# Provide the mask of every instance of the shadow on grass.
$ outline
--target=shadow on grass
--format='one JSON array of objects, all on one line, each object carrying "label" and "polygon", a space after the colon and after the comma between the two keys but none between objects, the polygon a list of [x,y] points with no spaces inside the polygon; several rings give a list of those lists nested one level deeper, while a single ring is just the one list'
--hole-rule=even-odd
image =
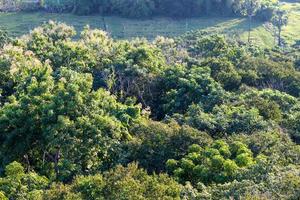
[{"label": "shadow on grass", "polygon": [[[227,33],[238,32],[240,33],[247,32],[248,28],[248,23],[246,19],[238,18],[207,17],[184,19],[176,20],[168,18],[155,18],[147,20],[136,20],[123,18],[112,16],[103,17],[98,15],[86,16],[79,16],[68,14],[58,14],[39,12],[32,13],[0,13],[0,26],[6,29],[11,36],[17,37],[27,33],[34,28],[50,20],[59,21],[74,26],[78,33],[81,31],[85,25],[89,24],[93,28],[105,29],[106,28],[113,38],[122,38],[144,37],[150,39],[154,39],[157,35],[168,36],[177,36],[189,31],[201,29],[209,32],[220,33]],[[261,23],[253,22],[252,25],[253,29],[261,25]]]}]

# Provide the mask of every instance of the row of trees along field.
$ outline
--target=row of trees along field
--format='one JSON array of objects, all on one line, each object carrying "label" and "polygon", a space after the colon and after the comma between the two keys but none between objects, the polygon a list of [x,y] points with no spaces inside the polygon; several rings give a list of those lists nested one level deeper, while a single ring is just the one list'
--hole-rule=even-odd
[{"label": "row of trees along field", "polygon": [[[260,4],[260,13],[259,14],[261,18],[265,18],[271,11],[275,7],[278,2],[275,0],[209,0],[107,0],[81,1],[73,0],[73,6],[70,2],[71,0],[66,0],[65,2],[61,2],[57,6],[61,9],[60,5],[64,4],[66,9],[72,9],[74,13],[81,14],[99,13],[110,14],[115,14],[127,17],[141,18],[150,17],[155,15],[159,15],[177,17],[190,17],[208,15],[227,15],[240,14],[240,9],[239,5],[247,3],[248,1],[252,1]],[[54,5],[52,0],[45,0],[45,5]],[[71,8],[67,5],[72,5]]]},{"label": "row of trees along field", "polygon": [[287,12],[279,8],[279,0],[183,0],[103,0],[35,0],[31,1],[15,0],[0,0],[0,9],[4,11],[14,10],[12,11],[28,10],[32,11],[42,9],[51,12],[72,12],[81,15],[96,14],[119,15],[124,17],[139,18],[147,18],[155,16],[188,17],[220,15],[223,16],[243,16],[248,18],[249,27],[248,30],[248,42],[250,43],[252,23],[253,19],[264,21],[268,21],[272,23],[274,28],[274,34],[278,39],[278,45],[281,46],[283,44],[281,35],[282,29],[288,23]]},{"label": "row of trees along field", "polygon": [[224,16],[237,15],[241,15],[244,11],[245,6],[256,6],[257,13],[254,14],[258,19],[267,20],[271,17],[274,9],[278,4],[278,0],[34,0],[30,1],[26,0],[0,0],[0,7],[3,10],[11,8],[15,8],[15,10],[25,10],[44,9],[51,12],[71,12],[82,15],[92,14],[96,13],[112,15],[117,15],[134,18],[147,18],[159,15],[163,16],[180,17],[188,17],[203,16],[220,15]]},{"label": "row of trees along field", "polygon": [[23,37],[11,39],[2,31],[0,39],[0,174],[0,198],[6,200],[43,200],[92,200],[109,199],[113,200],[160,199],[286,199],[300,199],[300,56],[299,45],[284,50],[277,48],[271,50],[238,43],[217,35],[209,36],[202,32],[192,32],[178,38],[157,37],[152,43],[144,39],[126,40],[113,40],[105,32],[86,27],[78,40],[73,40],[75,29],[62,23],[49,22],[35,29]]}]

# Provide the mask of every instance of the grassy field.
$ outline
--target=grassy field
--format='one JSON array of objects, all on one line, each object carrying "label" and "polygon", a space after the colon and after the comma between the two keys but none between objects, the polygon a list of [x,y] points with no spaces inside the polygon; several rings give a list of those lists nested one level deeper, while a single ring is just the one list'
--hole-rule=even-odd
[{"label": "grassy field", "polygon": [[[30,30],[48,20],[52,20],[64,22],[75,27],[78,32],[87,24],[94,28],[99,28],[104,29],[105,23],[107,26],[107,31],[115,38],[122,38],[145,37],[149,39],[152,39],[158,35],[167,36],[178,36],[188,31],[201,29],[210,33],[217,33],[226,34],[232,37],[237,37],[246,41],[247,37],[247,30],[248,24],[246,19],[238,18],[223,18],[219,17],[201,18],[174,20],[167,18],[154,18],[150,20],[134,20],[117,17],[88,16],[77,16],[70,14],[56,14],[40,12],[34,13],[0,13],[0,27],[7,30],[12,36],[19,36],[28,33]],[[289,18],[289,25],[284,28],[283,35],[285,39],[289,44],[293,44],[296,40],[300,40],[300,4],[285,3],[281,6],[287,10],[288,10]],[[252,40],[253,42],[261,46],[270,47],[276,43],[270,27],[267,23],[255,22],[253,23]]]},{"label": "grassy field", "polygon": [[285,27],[283,31],[283,35],[286,40],[288,43],[292,43],[295,41],[300,40],[300,3],[296,3],[292,4],[290,3],[286,3],[282,5],[282,8],[288,11],[289,19],[288,26]]}]

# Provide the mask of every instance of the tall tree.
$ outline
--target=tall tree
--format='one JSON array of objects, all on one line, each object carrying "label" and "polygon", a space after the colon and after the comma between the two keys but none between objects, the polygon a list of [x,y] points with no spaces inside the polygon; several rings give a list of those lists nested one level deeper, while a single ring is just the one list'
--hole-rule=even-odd
[{"label": "tall tree", "polygon": [[277,31],[278,42],[278,46],[281,46],[282,44],[282,38],[281,34],[282,32],[282,28],[287,25],[288,21],[288,16],[286,15],[286,11],[282,10],[277,10],[276,12],[275,10],[274,16],[272,18],[272,24],[276,27],[278,32]]},{"label": "tall tree", "polygon": [[[14,160],[22,161],[25,159],[28,168],[36,169],[47,168],[48,174],[52,174],[52,168],[57,179],[64,180],[79,172],[86,172],[104,167],[107,162],[111,163],[112,154],[116,155],[120,142],[125,141],[130,138],[128,128],[134,120],[140,117],[139,107],[129,104],[124,104],[118,103],[115,97],[111,95],[103,89],[92,91],[93,80],[91,75],[76,72],[66,68],[61,68],[58,74],[54,74],[50,65],[41,63],[35,58],[27,52],[23,52],[17,48],[20,52],[18,59],[23,64],[17,65],[12,78],[16,80],[15,93],[10,97],[10,101],[0,108],[0,165],[4,165]],[[11,50],[13,59],[16,51]],[[78,165],[71,170],[68,167]],[[50,168],[46,166],[54,166]]]},{"label": "tall tree", "polygon": [[238,4],[238,9],[243,16],[247,16],[248,18],[248,43],[250,43],[251,36],[252,20],[254,16],[255,16],[261,5],[261,1],[259,0],[240,0]]}]

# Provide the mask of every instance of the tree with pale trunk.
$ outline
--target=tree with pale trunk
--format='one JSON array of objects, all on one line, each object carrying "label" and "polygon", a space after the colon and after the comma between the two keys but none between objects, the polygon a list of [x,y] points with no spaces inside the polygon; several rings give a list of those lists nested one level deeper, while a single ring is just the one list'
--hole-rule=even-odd
[{"label": "tree with pale trunk", "polygon": [[251,36],[252,22],[253,18],[256,14],[259,9],[260,9],[261,5],[261,0],[241,0],[236,4],[237,8],[242,15],[248,17],[248,43],[250,43]]},{"label": "tree with pale trunk", "polygon": [[[288,15],[287,17],[286,11],[282,10],[277,10],[276,12],[275,10],[274,16],[273,16],[271,21],[273,25],[277,30],[278,46],[282,46],[282,28],[287,25],[288,21]],[[275,35],[276,37],[276,34]]]}]

